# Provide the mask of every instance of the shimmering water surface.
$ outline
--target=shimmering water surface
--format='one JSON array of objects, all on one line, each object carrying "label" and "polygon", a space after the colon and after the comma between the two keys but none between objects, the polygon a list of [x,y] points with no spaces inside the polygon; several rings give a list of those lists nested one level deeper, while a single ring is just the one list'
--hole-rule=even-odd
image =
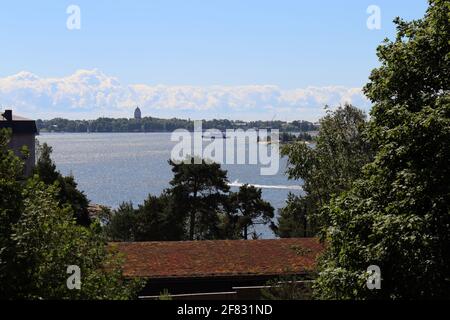
[{"label": "shimmering water surface", "polygon": [[[58,168],[64,175],[73,174],[79,186],[93,203],[103,204],[114,208],[124,201],[131,201],[135,205],[141,204],[149,193],[157,195],[169,186],[169,182],[172,178],[171,168],[168,163],[171,151],[176,142],[170,141],[170,133],[49,133],[38,136],[38,141],[47,143],[54,148],[52,157]],[[280,159],[280,169],[276,175],[270,176],[261,176],[259,165],[222,165],[222,168],[228,171],[228,176],[232,190],[236,191],[240,185],[246,183],[255,185],[262,189],[264,199],[268,201],[277,209],[283,207],[289,191],[297,194],[301,191],[297,182],[288,180],[284,173],[286,166],[286,159]],[[270,238],[274,237],[271,231],[265,227],[258,227],[257,231],[262,238]],[[246,148],[246,145],[237,145],[236,148]]]}]

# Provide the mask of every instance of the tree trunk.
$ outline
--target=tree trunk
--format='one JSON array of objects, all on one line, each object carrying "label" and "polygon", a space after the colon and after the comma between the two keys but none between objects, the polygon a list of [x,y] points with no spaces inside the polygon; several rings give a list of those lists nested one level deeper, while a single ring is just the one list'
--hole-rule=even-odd
[{"label": "tree trunk", "polygon": [[307,229],[308,225],[307,220],[307,206],[305,203],[304,207],[303,218],[304,234],[305,239],[308,235]]},{"label": "tree trunk", "polygon": [[193,204],[190,215],[190,224],[189,237],[191,241],[194,240],[195,221],[197,200],[197,195],[196,184],[195,182],[195,187],[193,199]]},{"label": "tree trunk", "polygon": [[189,238],[191,241],[194,240],[194,236],[195,220],[195,210],[192,210],[190,214],[190,234]]}]

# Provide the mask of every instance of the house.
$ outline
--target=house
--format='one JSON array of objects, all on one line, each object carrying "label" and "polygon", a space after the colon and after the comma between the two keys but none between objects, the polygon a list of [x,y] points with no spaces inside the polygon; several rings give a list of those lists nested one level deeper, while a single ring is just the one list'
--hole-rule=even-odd
[{"label": "house", "polygon": [[147,280],[146,284],[139,296],[144,299],[155,299],[163,292],[167,291],[175,299],[256,299],[260,297],[262,287],[266,286],[268,281],[293,276],[297,279],[310,279],[315,273],[316,261],[323,249],[322,245],[316,238],[300,238],[296,239],[246,240],[191,241],[181,242],[151,242],[111,243],[110,247],[118,250],[124,256],[123,270],[124,276],[128,278],[142,278]]},{"label": "house", "polygon": [[17,156],[22,156],[21,151],[22,147],[24,146],[28,147],[29,152],[29,156],[25,162],[25,173],[27,176],[30,175],[35,165],[35,138],[38,133],[36,122],[33,120],[27,119],[19,116],[13,115],[12,110],[5,110],[0,117],[0,129],[5,128],[10,128],[12,132],[11,140],[9,143],[10,148],[14,151]]}]

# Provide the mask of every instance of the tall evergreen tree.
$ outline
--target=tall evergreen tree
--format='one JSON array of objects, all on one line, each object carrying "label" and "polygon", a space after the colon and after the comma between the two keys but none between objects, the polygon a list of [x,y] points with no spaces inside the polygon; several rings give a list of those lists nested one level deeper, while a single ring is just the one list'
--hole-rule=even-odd
[{"label": "tall evergreen tree", "polygon": [[271,223],[274,216],[274,208],[267,202],[262,199],[262,191],[254,186],[244,185],[240,187],[238,193],[230,193],[230,200],[236,211],[236,218],[237,226],[242,232],[243,239],[248,239],[248,229],[256,224],[267,224]]},{"label": "tall evergreen tree", "polygon": [[229,190],[227,172],[221,169],[220,164],[212,163],[208,163],[202,159],[200,163],[196,163],[193,157],[179,164],[169,161],[174,176],[170,183],[172,187],[168,191],[173,195],[176,206],[175,210],[177,211],[179,215],[186,214],[186,219],[188,223],[189,237],[187,237],[191,240],[209,239],[217,237],[219,233],[219,228],[220,220],[218,214],[220,208],[226,200],[226,194]]}]

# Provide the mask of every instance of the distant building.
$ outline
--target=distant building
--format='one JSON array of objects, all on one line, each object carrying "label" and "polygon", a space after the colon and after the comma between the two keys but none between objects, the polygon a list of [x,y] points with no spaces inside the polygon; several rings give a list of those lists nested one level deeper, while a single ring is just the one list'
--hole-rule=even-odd
[{"label": "distant building", "polygon": [[38,133],[36,121],[13,115],[12,110],[5,110],[0,117],[0,129],[5,128],[10,128],[12,131],[12,137],[9,145],[13,150],[17,156],[21,156],[21,150],[23,146],[27,146],[30,154],[25,163],[25,171],[26,175],[30,175],[35,165],[35,138]]},{"label": "distant building", "polygon": [[316,272],[317,257],[323,252],[323,245],[315,238],[294,238],[290,239],[256,240],[224,240],[202,241],[166,242],[132,242],[110,243],[109,247],[124,255],[123,272],[125,277],[145,279],[146,284],[140,293],[140,299],[157,299],[160,293],[166,289],[171,294],[173,299],[256,299],[260,298],[262,288],[271,280],[275,281],[281,277],[296,277],[300,285],[308,285]]},{"label": "distant building", "polygon": [[136,119],[140,119],[142,118],[141,111],[139,107],[137,107],[134,112],[134,118]]}]

